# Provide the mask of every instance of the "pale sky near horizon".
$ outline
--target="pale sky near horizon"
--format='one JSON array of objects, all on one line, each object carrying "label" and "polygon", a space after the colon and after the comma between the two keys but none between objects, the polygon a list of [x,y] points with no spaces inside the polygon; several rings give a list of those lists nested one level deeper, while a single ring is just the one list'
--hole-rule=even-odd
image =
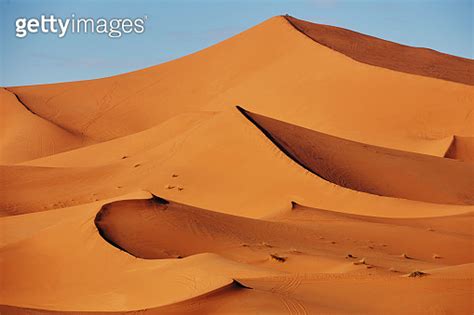
[{"label": "pale sky near horizon", "polygon": [[[72,81],[105,77],[151,66],[195,52],[241,32],[273,16],[287,13],[298,18],[342,27],[408,45],[426,47],[462,57],[473,58],[473,4],[471,0],[446,1],[414,0],[391,1],[377,0],[304,0],[298,1],[272,0],[235,0],[229,1],[207,0],[165,1],[137,0],[133,1],[117,0],[94,1],[90,0],[67,1],[51,0],[0,0],[0,86],[9,86]],[[78,17],[104,18],[123,17],[133,18],[147,16],[144,33],[123,35],[120,39],[111,39],[104,35],[92,34],[68,34],[63,39],[51,34],[31,34],[22,39],[15,37],[15,21],[18,17],[37,18],[42,14],[53,14],[58,17],[69,18],[73,12]]]}]

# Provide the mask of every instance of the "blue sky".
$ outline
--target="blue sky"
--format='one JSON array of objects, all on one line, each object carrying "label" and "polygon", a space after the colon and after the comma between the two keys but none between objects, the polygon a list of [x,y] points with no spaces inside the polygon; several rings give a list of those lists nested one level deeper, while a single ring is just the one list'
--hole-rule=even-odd
[{"label": "blue sky", "polygon": [[[451,0],[447,1],[409,0],[396,1],[369,0],[303,0],[299,1],[269,0],[185,0],[154,1],[150,0],[95,0],[63,1],[55,0],[0,0],[0,86],[9,86],[81,80],[109,76],[161,63],[202,49],[238,33],[273,16],[287,13],[296,17],[320,23],[339,26],[408,45],[427,47],[458,56],[473,58],[473,5],[471,0],[461,1]],[[104,35],[92,34],[69,34],[61,39],[52,34],[33,34],[21,39],[15,37],[15,20],[19,17],[38,17],[42,14],[53,14],[58,17],[70,17],[72,13],[79,17],[105,18],[122,17],[133,18],[147,16],[145,33],[124,35],[119,39],[111,39]]]}]

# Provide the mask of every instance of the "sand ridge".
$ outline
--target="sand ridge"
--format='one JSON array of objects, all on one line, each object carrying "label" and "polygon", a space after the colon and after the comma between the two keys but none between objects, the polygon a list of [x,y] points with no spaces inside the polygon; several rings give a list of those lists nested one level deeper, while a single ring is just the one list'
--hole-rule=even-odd
[{"label": "sand ridge", "polygon": [[278,147],[303,167],[316,174],[324,179],[345,187],[374,194],[429,202],[470,205],[474,203],[474,164],[456,161],[414,153],[373,146],[330,136],[249,112],[239,106],[239,111],[259,128]]},{"label": "sand ridge", "polygon": [[466,84],[470,85],[474,85],[474,62],[470,59],[458,57],[438,52],[434,50],[407,46],[388,41],[334,26],[312,23],[287,15],[284,17],[297,29],[310,38],[319,43],[337,51],[358,61],[376,66],[398,71]]},{"label": "sand ridge", "polygon": [[[473,136],[472,115],[473,92],[471,86],[403,73],[358,62],[309,38],[297,30],[283,17],[274,17],[234,37],[196,53],[170,62],[138,71],[103,79],[76,82],[7,88],[14,93],[37,115],[67,129],[97,142],[114,139],[153,127],[179,114],[191,111],[219,111],[240,104],[249,110],[325,133],[365,143],[441,156],[445,153],[453,135]],[[338,93],[342,82],[346,93]],[[127,124],[120,123],[125,119]]]}]

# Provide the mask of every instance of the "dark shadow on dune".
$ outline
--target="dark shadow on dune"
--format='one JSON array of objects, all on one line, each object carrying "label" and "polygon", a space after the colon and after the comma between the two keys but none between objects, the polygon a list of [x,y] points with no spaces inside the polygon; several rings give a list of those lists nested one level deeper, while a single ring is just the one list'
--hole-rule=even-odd
[{"label": "dark shadow on dune", "polygon": [[96,215],[95,219],[94,220],[95,225],[97,228],[99,235],[111,245],[116,248],[122,251],[126,252],[131,255],[134,256],[134,255],[127,251],[118,244],[114,242],[112,237],[108,235],[108,234],[104,229],[100,228],[100,226],[105,219],[106,221],[105,217],[107,216],[108,208],[108,204],[102,206],[100,210]]},{"label": "dark shadow on dune", "polygon": [[[94,223],[101,237],[108,242],[108,243],[122,251],[126,252],[132,256],[137,257],[133,253],[128,251],[116,242],[114,241],[114,237],[108,233],[107,229],[103,228],[108,220],[107,218],[110,214],[111,208],[115,202],[114,202],[103,205],[97,214],[94,220]],[[157,205],[166,208],[169,203],[168,201],[158,196],[152,195],[152,199],[146,199],[146,201],[153,205]],[[121,202],[132,202],[136,200],[129,200],[127,201],[118,201]],[[140,199],[136,202],[144,201]]]},{"label": "dark shadow on dune", "polygon": [[446,54],[431,49],[407,46],[337,27],[309,22],[286,15],[285,18],[295,29],[316,42],[341,53],[357,61],[368,64],[397,71],[445,80],[471,85],[474,85],[474,61],[469,59]]},{"label": "dark shadow on dune", "polygon": [[464,205],[474,205],[474,164],[410,152],[379,147],[352,141],[332,136],[247,111],[238,105],[238,110],[272,141],[275,145],[294,161],[302,167],[325,180],[350,189],[382,196],[393,197],[434,203]]},{"label": "dark shadow on dune", "polygon": [[[299,252],[307,252],[319,247],[326,247],[328,242],[320,237],[323,230],[328,235],[344,226],[345,236],[355,239],[367,238],[365,231],[368,229],[377,234],[382,231],[393,231],[378,239],[382,244],[393,239],[393,233],[399,233],[399,229],[391,229],[387,227],[404,226],[406,233],[414,233],[413,228],[420,229],[429,234],[429,241],[438,244],[439,248],[445,248],[447,242],[451,242],[457,237],[470,237],[473,215],[469,214],[438,218],[402,219],[375,217],[337,212],[303,206],[293,201],[287,212],[279,214],[270,220],[246,218],[208,210],[165,200],[156,196],[150,199],[136,199],[111,202],[99,211],[95,224],[100,234],[108,243],[136,257],[146,259],[176,259],[202,253],[214,253],[234,261],[234,257],[227,254],[236,250],[243,253],[259,251],[265,256],[284,262],[286,257],[292,256],[296,245]],[[461,251],[467,251],[465,243],[461,242],[456,245]],[[449,227],[443,227],[439,222],[449,222]],[[437,232],[427,231],[432,228]],[[271,257],[276,253],[279,257]]]},{"label": "dark shadow on dune", "polygon": [[[136,257],[147,259],[181,258],[196,254],[207,252],[219,252],[222,248],[235,247],[240,247],[242,243],[258,240],[264,242],[271,236],[271,232],[257,232],[266,228],[273,231],[279,224],[266,221],[240,217],[199,208],[166,200],[154,195],[152,199],[125,200],[112,202],[103,206],[97,214],[95,220],[95,224],[101,236],[111,245]],[[297,233],[296,228],[293,234]]]},{"label": "dark shadow on dune", "polygon": [[454,136],[450,145],[444,157],[464,161],[474,162],[474,137]]},{"label": "dark shadow on dune", "polygon": [[290,248],[296,243],[305,248],[313,247],[318,234],[310,229],[286,223],[260,219],[247,218],[203,209],[171,201],[166,201],[156,196],[150,199],[125,200],[112,202],[104,206],[97,215],[95,224],[101,236],[110,244],[136,257],[146,259],[176,259],[202,253],[223,253],[230,249],[249,247],[260,248],[268,248],[275,247]]}]

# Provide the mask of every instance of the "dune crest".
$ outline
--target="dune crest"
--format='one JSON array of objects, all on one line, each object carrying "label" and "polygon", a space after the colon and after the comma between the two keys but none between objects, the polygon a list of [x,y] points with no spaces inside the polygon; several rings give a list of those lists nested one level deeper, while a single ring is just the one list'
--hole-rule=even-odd
[{"label": "dune crest", "polygon": [[313,40],[360,62],[397,71],[461,83],[470,85],[474,85],[474,60],[468,59],[446,54],[425,48],[412,47],[399,44],[363,34],[338,27],[314,23],[302,20],[286,15],[285,17],[294,27]]},{"label": "dune crest", "polygon": [[72,133],[38,116],[32,112],[20,102],[16,95],[3,88],[0,88],[0,114],[1,118],[0,129],[0,164],[12,164],[22,161],[31,160],[44,155],[51,155],[86,145],[91,144],[92,141],[80,135]]},{"label": "dune crest", "polygon": [[[333,135],[365,143],[440,156],[445,153],[449,144],[441,140],[454,134],[474,136],[470,123],[465,121],[474,101],[471,86],[427,77],[421,77],[364,64],[310,39],[299,31],[284,17],[279,16],[270,19],[246,31],[220,43],[185,57],[145,69],[102,79],[44,85],[9,87],[9,91],[16,94],[35,114],[67,130],[82,135],[95,142],[111,140],[152,128],[177,115],[193,111],[220,111],[238,104],[243,104],[250,110]],[[36,152],[35,157],[50,155],[55,152]],[[392,56],[384,49],[381,53],[386,60]]]}]

